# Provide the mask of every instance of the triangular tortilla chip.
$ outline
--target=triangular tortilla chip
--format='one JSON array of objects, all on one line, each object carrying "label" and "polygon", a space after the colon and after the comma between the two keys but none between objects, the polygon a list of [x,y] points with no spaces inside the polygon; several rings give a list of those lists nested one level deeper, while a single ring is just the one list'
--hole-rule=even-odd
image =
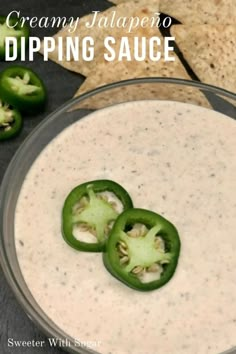
[{"label": "triangular tortilla chip", "polygon": [[167,62],[162,60],[155,62],[149,60],[138,62],[133,62],[123,61],[107,62],[103,60],[99,63],[94,71],[90,73],[90,74],[81,86],[78,92],[80,94],[86,92],[102,85],[123,80],[135,78],[148,77],[169,77],[176,78],[191,79],[187,73],[176,55],[175,55],[175,61],[171,62]]},{"label": "triangular tortilla chip", "polygon": [[[202,106],[207,108],[211,107],[208,101],[202,93],[198,88],[191,87],[183,85],[179,85],[158,83],[159,84],[148,82],[150,83],[140,83],[135,85],[131,85],[116,87],[107,91],[103,91],[82,101],[78,104],[76,104],[76,109],[82,108],[89,109],[100,109],[111,105],[129,101],[138,100],[169,100],[182,102],[189,103]],[[81,93],[77,91],[76,96],[77,96]],[[83,88],[85,89],[85,85]]]},{"label": "triangular tortilla chip", "polygon": [[189,26],[179,25],[175,25],[171,30],[172,35],[175,36],[177,44],[190,66],[201,81],[216,86],[221,87],[232,92],[236,92],[236,25],[214,25]]},{"label": "triangular tortilla chip", "polygon": [[[189,76],[182,65],[177,56],[175,56],[175,62],[168,62],[161,60],[155,63],[155,62],[148,60],[144,62],[137,62],[134,67],[133,61],[132,63],[125,61],[108,62],[102,61],[84,82],[74,96],[78,96],[81,94],[106,84],[134,78],[151,77],[165,77],[180,78],[190,80]],[[203,94],[198,89],[184,86],[184,85],[177,86],[170,84],[166,85],[148,84],[150,85],[144,84],[142,85],[121,87],[114,90],[111,94],[106,94],[102,93],[86,101],[83,108],[95,109],[106,107],[104,106],[122,102],[127,100],[148,99],[169,99],[182,102],[197,104],[206,107],[210,107],[209,103]]]},{"label": "triangular tortilla chip", "polygon": [[[59,36],[65,38],[69,36],[74,37],[78,36],[81,39],[87,36],[94,38],[94,44],[95,56],[93,61],[85,61],[81,59],[80,61],[58,61],[58,49],[57,45],[53,52],[49,54],[49,59],[53,60],[67,69],[81,74],[85,76],[89,75],[91,71],[96,67],[96,59],[100,54],[104,52],[104,39],[108,36],[112,36],[118,39],[122,36],[127,36],[127,28],[118,28],[116,27],[112,28],[109,26],[106,28],[99,28],[96,24],[91,28],[86,27],[86,23],[91,23],[93,18],[94,14],[90,14],[81,18],[78,26],[75,32],[72,34],[68,31],[70,27],[66,27],[58,32],[54,37],[56,40]],[[126,17],[128,22],[132,16],[133,17],[138,16],[138,13],[143,16],[148,14],[153,16],[155,12],[159,12],[159,0],[134,0],[109,8],[109,9],[98,14],[97,21],[102,17],[106,17],[110,23],[113,16],[117,19],[122,17]],[[65,53],[65,42],[63,48],[63,53]],[[81,41],[80,43],[80,52],[81,50]]]},{"label": "triangular tortilla chip", "polygon": [[236,0],[161,0],[160,5],[160,11],[173,17],[180,21],[181,23],[190,25],[199,24],[235,24],[236,18]]},{"label": "triangular tortilla chip", "polygon": [[[158,62],[152,61],[148,55],[144,61],[133,61],[122,60],[124,61],[115,60],[111,62],[106,61],[102,54],[96,61],[96,66],[81,86],[75,95],[79,95],[86,92],[106,84],[134,78],[153,77],[163,77],[180,78],[188,80],[192,80],[189,76],[178,57],[173,51],[171,55],[176,60],[172,61],[165,61],[163,57]],[[173,96],[170,98],[169,91],[166,86],[162,89],[160,89],[160,85],[154,85],[154,89],[149,92],[151,98],[170,99],[179,101],[195,103],[209,108],[209,104],[204,95],[198,90],[184,87],[184,90],[173,90]],[[131,52],[134,52],[134,45],[132,41],[135,36],[139,38],[144,37],[147,41],[147,53],[149,50],[148,39],[156,35],[162,40],[160,48],[161,53],[164,53],[163,42],[163,37],[157,28],[144,27],[136,30],[135,33],[129,33],[130,45]],[[136,92],[132,87],[132,90],[122,88],[122,90],[118,88],[118,94],[121,103],[124,92],[131,99],[137,99],[141,94],[140,99],[142,99],[142,92],[137,88]],[[104,100],[105,99],[101,98],[101,103],[95,102],[96,106],[102,107]],[[119,43],[113,47],[117,51],[119,48]],[[138,15],[142,17],[142,10],[139,10]]]},{"label": "triangular tortilla chip", "polygon": [[110,0],[111,3],[112,1],[112,3],[117,5],[125,2],[128,2],[130,0]]}]

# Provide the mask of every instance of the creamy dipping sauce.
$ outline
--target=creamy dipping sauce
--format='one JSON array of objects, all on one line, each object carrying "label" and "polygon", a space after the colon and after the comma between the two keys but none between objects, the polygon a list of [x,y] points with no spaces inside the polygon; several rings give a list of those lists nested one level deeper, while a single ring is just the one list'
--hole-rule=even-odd
[{"label": "creamy dipping sauce", "polygon": [[[15,243],[20,266],[26,282],[35,299],[47,315],[65,332],[77,340],[97,343],[92,348],[103,354],[216,354],[236,345],[236,210],[236,122],[232,119],[212,111],[187,104],[163,101],[141,101],[115,106],[93,113],[66,129],[48,145],[34,163],[26,177],[17,203],[15,223]],[[61,235],[61,210],[66,197],[73,187],[83,182],[104,178],[114,180],[120,184],[130,193],[135,206],[152,210],[164,216],[176,226],[180,235],[182,246],[178,267],[171,281],[156,291],[143,293],[130,289],[110,275],[103,266],[101,254],[78,252],[67,245]]]}]

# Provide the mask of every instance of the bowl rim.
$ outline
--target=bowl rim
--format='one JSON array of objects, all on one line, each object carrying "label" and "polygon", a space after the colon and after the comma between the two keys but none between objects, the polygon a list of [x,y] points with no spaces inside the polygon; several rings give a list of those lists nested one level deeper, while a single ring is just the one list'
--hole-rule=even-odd
[{"label": "bowl rim", "polygon": [[[199,89],[208,91],[215,94],[222,95],[228,98],[236,101],[236,93],[231,92],[219,87],[194,80],[189,80],[177,78],[161,77],[144,77],[142,78],[136,78],[124,80],[119,81],[103,85],[82,94],[76,97],[73,97],[61,105],[43,118],[41,122],[35,127],[23,141],[18,148],[12,158],[5,172],[3,177],[2,182],[0,180],[0,204],[1,202],[1,187],[5,179],[6,174],[11,167],[15,159],[24,147],[24,146],[28,144],[31,139],[33,139],[34,135],[39,133],[42,128],[46,123],[51,121],[59,113],[61,113],[70,107],[71,105],[79,103],[86,99],[111,89],[118,88],[124,86],[135,84],[140,84],[157,83],[180,85],[187,86]],[[0,249],[0,257],[1,255],[1,247]],[[1,234],[0,236],[0,242],[1,240]],[[0,261],[1,263],[1,256]]]},{"label": "bowl rim", "polygon": [[135,84],[139,84],[158,83],[179,85],[188,86],[199,89],[208,91],[215,94],[222,95],[230,99],[236,100],[236,93],[231,92],[219,87],[194,80],[189,80],[177,78],[161,77],[145,77],[141,78],[136,78],[124,80],[106,84],[98,87],[82,94],[76,97],[73,97],[61,105],[43,118],[41,122],[33,129],[20,145],[13,156],[3,177],[2,184],[0,181],[0,202],[1,200],[1,185],[3,184],[7,170],[9,169],[12,164],[11,163],[20,152],[22,147],[29,143],[29,140],[31,140],[35,134],[39,132],[46,123],[50,121],[60,112],[62,112],[69,108],[71,105],[79,103],[86,99],[111,89],[118,88],[123,86],[127,86]]},{"label": "bowl rim", "polygon": [[[41,315],[37,313],[35,309],[28,300],[27,296],[23,292],[15,277],[10,265],[8,258],[5,252],[5,244],[3,240],[3,233],[2,224],[4,212],[4,208],[6,204],[6,196],[11,184],[7,183],[11,176],[18,157],[22,156],[36,136],[40,134],[43,129],[60,113],[60,114],[64,112],[73,105],[81,102],[91,97],[106,91],[124,86],[136,84],[160,83],[167,84],[182,85],[208,91],[234,100],[236,101],[236,94],[233,93],[222,88],[196,81],[173,78],[145,77],[120,81],[104,85],[89,91],[71,99],[49,114],[39,123],[20,145],[10,162],[6,170],[1,183],[0,184],[0,263],[3,273],[8,284],[13,292],[16,299],[24,311],[40,330],[48,336],[57,338],[67,341],[69,337],[68,335],[64,336],[55,329],[51,320],[51,323],[45,321]],[[98,353],[86,347],[80,347],[81,353],[85,354],[92,353]],[[73,353],[78,353],[75,348],[72,342],[69,348],[62,348]],[[72,338],[68,341],[71,342]]]}]

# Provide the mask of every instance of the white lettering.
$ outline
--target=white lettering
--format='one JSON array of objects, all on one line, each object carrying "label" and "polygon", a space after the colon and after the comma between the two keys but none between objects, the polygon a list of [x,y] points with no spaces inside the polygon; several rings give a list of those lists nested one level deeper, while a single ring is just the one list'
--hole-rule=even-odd
[{"label": "white lettering", "polygon": [[70,29],[69,30],[70,33],[74,33],[76,30],[79,24],[79,20],[80,20],[78,16],[76,19],[77,20],[73,20],[72,16],[69,21],[69,25]]},{"label": "white lettering", "polygon": [[169,28],[171,26],[172,22],[172,21],[171,17],[168,16],[164,18],[163,23],[162,23],[164,28]]},{"label": "white lettering", "polygon": [[84,37],[82,41],[82,56],[83,60],[88,61],[92,61],[94,58],[94,40],[93,38],[88,36],[89,37]]},{"label": "white lettering", "polygon": [[21,56],[21,61],[25,61],[26,59],[26,42],[24,37],[22,37],[21,40],[21,49],[20,47],[21,54],[20,52]]},{"label": "white lettering", "polygon": [[[6,23],[9,28],[13,28],[17,26],[18,25],[18,21],[13,24],[15,25],[12,25],[10,24],[11,16],[19,18],[20,16],[20,11],[16,11],[14,10],[10,12],[6,18]],[[16,13],[16,17],[15,15]]]},{"label": "white lettering", "polygon": [[114,37],[108,36],[110,37],[106,37],[104,41],[104,45],[106,49],[107,49],[109,53],[104,52],[104,59],[107,61],[113,61],[115,59],[116,55],[115,51],[110,45],[110,43],[115,44],[115,40]]},{"label": "white lettering", "polygon": [[40,39],[37,37],[29,37],[29,61],[33,61],[34,59],[34,53],[38,52],[40,49]]},{"label": "white lettering", "polygon": [[164,60],[167,61],[175,61],[175,57],[173,56],[169,56],[169,52],[173,52],[174,48],[174,47],[169,45],[170,40],[171,41],[174,41],[175,39],[175,37],[165,37],[164,40]]},{"label": "white lettering", "polygon": [[13,347],[14,346],[14,342],[13,338],[8,338],[8,347]]},{"label": "white lettering", "polygon": [[127,61],[131,61],[132,60],[131,55],[129,43],[128,37],[121,37],[120,48],[119,54],[118,57],[118,61],[122,61],[124,57],[125,59],[126,57]]},{"label": "white lettering", "polygon": [[32,28],[36,28],[37,26],[38,19],[35,15],[35,17],[32,17],[29,22],[30,27]]},{"label": "white lettering", "polygon": [[91,23],[87,22],[86,22],[85,26],[88,28],[91,28],[95,25],[98,13],[100,12],[98,11],[93,11],[94,15],[92,19],[92,22]]},{"label": "white lettering", "polygon": [[149,54],[150,60],[155,61],[159,61],[161,57],[161,55],[160,51],[157,50],[155,55],[154,52],[154,47],[156,43],[156,46],[160,46],[161,45],[161,41],[159,37],[152,37],[151,39],[150,37],[150,41]]},{"label": "white lettering", "polygon": [[51,347],[55,347],[57,345],[58,341],[56,338],[48,338],[49,344]]},{"label": "white lettering", "polygon": [[[136,37],[134,37],[134,59],[137,61],[144,61],[146,57],[146,37],[140,37],[142,38]],[[141,42],[140,44],[140,40],[141,38]],[[141,50],[141,54],[140,52]]]},{"label": "white lettering", "polygon": [[157,18],[153,17],[151,20],[151,27],[158,27],[158,29],[161,25],[160,17],[160,13],[157,12],[153,14],[157,16]]},{"label": "white lettering", "polygon": [[[74,39],[70,37],[68,37],[66,49],[66,60],[68,61],[75,60],[73,61],[78,61],[79,59],[79,39],[78,37],[74,38],[76,40],[72,40]],[[74,59],[71,59],[71,55],[72,53],[72,58]]]},{"label": "white lettering", "polygon": [[[44,37],[44,51],[43,55],[44,57],[44,61],[48,61],[48,54],[54,51],[55,49],[55,39],[52,37]],[[59,48],[58,50],[58,55],[61,54]]]},{"label": "white lettering", "polygon": [[8,61],[13,61],[17,59],[17,54],[18,56],[17,49],[17,39],[14,37],[6,37],[5,40],[5,60]]},{"label": "white lettering", "polygon": [[[66,21],[67,23],[66,17],[52,17],[51,21],[51,25],[54,29],[55,26],[57,28],[61,26],[64,28],[66,25]],[[71,23],[71,17],[69,21],[70,25]]]},{"label": "white lettering", "polygon": [[129,25],[128,29],[128,33],[129,32],[133,31],[131,30],[138,27],[139,23],[139,18],[137,17],[132,17],[131,16]]}]

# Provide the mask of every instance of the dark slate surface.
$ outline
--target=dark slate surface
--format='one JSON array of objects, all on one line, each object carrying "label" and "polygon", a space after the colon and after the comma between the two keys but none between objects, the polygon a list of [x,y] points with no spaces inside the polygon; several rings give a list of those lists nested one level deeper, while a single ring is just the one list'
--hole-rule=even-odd
[{"label": "dark slate surface", "polygon": [[[0,267],[0,354],[17,354],[64,353],[64,351],[50,347],[46,338],[28,318],[17,302],[8,285]],[[41,55],[37,54],[33,63],[26,62],[22,64],[32,68],[37,72],[44,81],[48,90],[48,103],[46,111],[42,114],[32,117],[25,117],[25,121],[24,128],[20,136],[13,140],[5,142],[0,142],[0,183],[1,183],[4,173],[12,157],[27,135],[51,112],[72,97],[78,87],[83,82],[83,77],[68,71],[53,62],[44,62]],[[103,10],[111,5],[104,0],[49,0],[45,1],[39,0],[0,0],[0,14],[5,15],[14,10],[20,10],[22,16],[27,16],[31,17],[36,16],[40,17],[45,16],[64,16],[68,17],[73,16],[81,16],[95,10]],[[35,340],[45,341],[45,345],[39,348],[33,347],[8,347],[8,341],[9,337],[15,340]],[[39,37],[49,36],[57,31],[54,29],[42,29],[36,28],[31,30],[31,35]],[[13,64],[9,63],[0,62],[0,71]]]}]

